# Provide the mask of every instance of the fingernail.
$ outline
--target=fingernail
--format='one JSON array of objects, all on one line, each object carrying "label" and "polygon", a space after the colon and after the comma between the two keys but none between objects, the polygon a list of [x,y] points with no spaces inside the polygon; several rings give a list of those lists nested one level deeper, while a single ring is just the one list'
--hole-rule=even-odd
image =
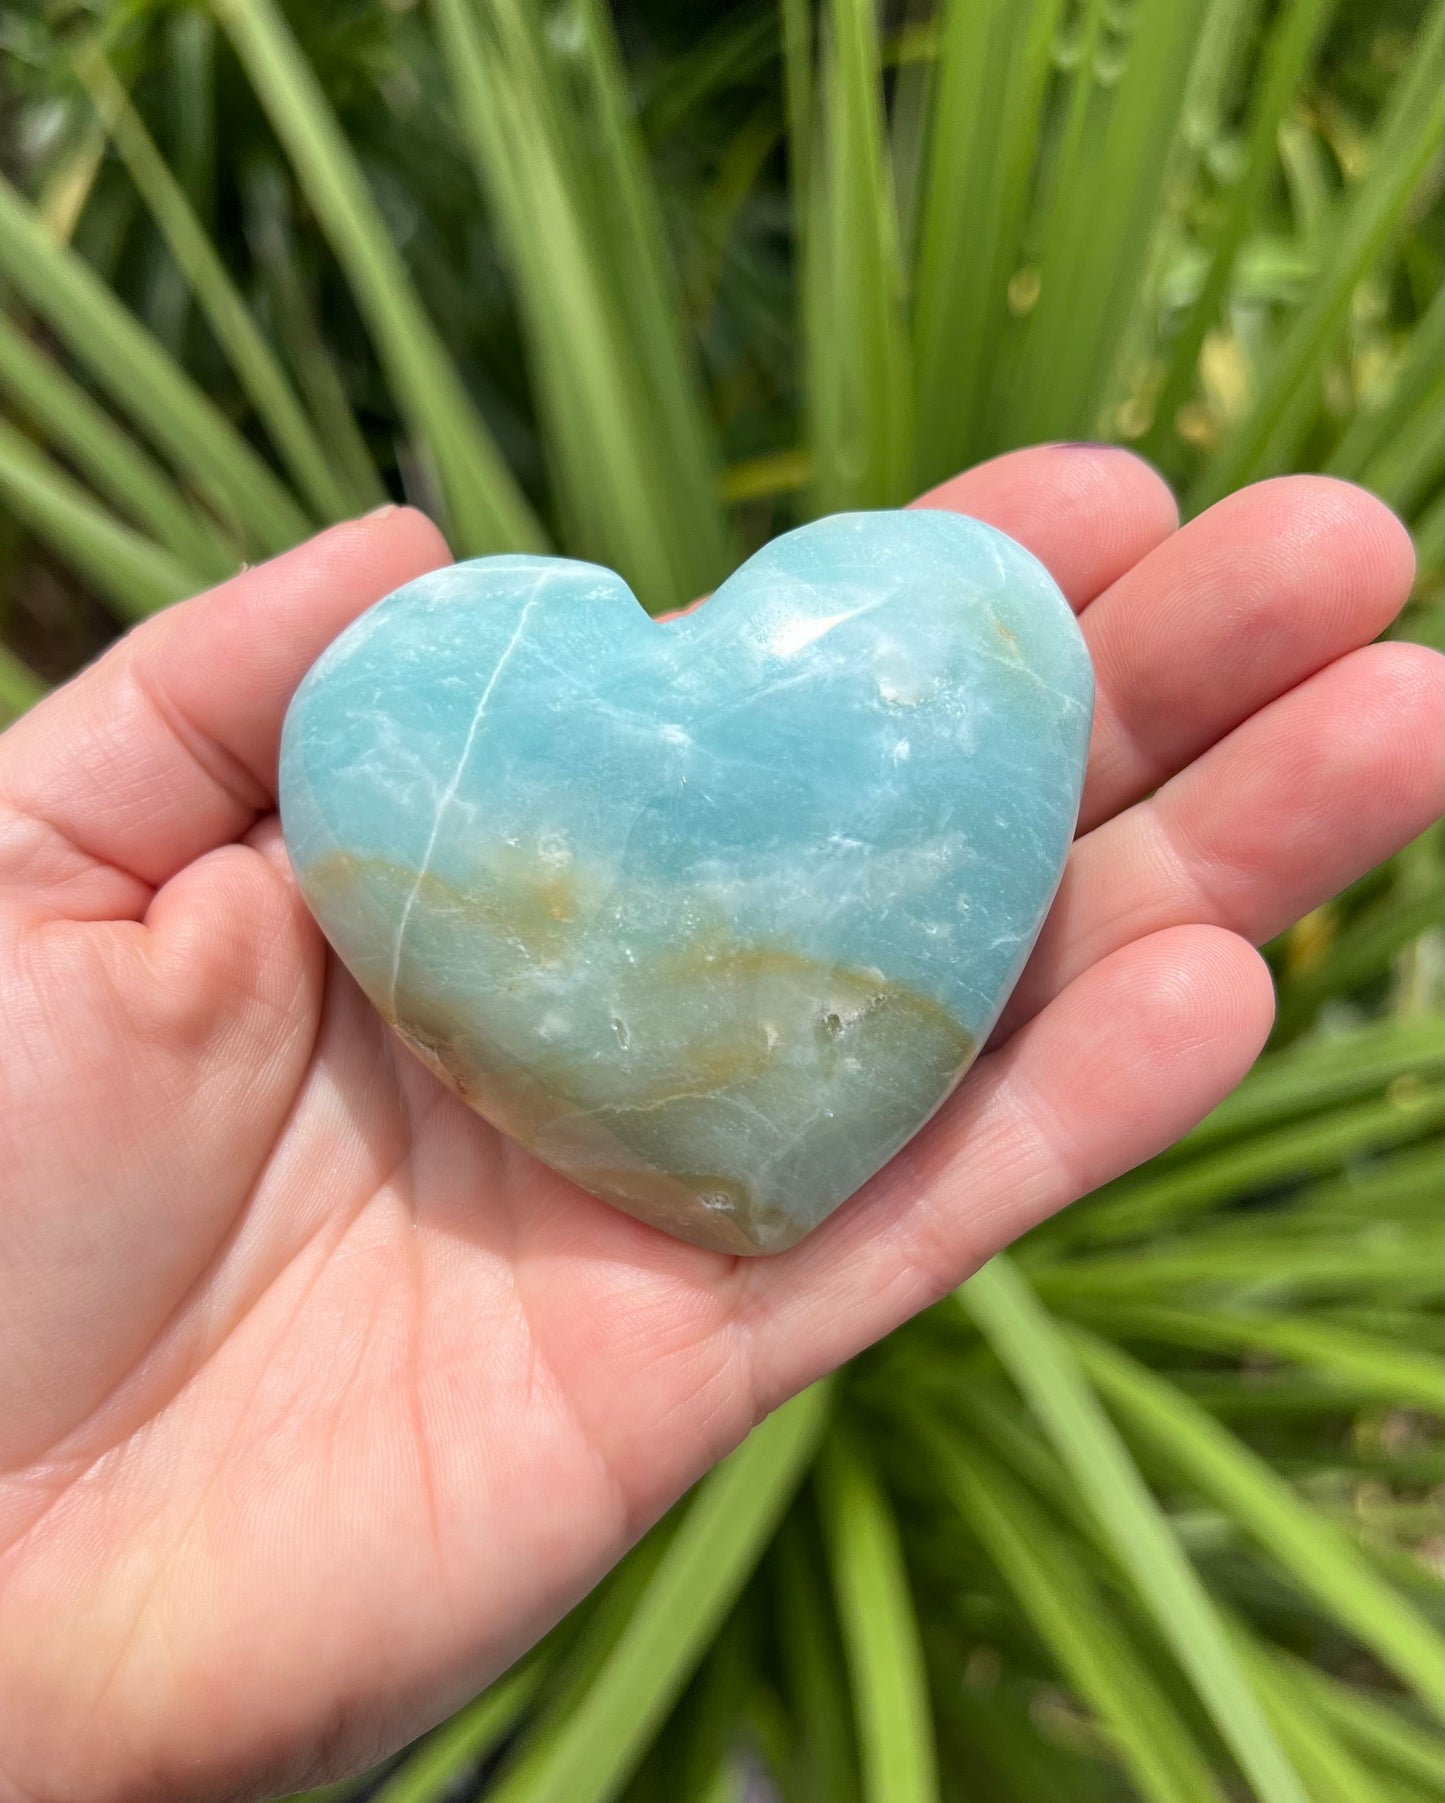
[{"label": "fingernail", "polygon": [[364,517],[368,519],[375,519],[383,517],[397,511],[396,503],[388,501],[368,512]]}]

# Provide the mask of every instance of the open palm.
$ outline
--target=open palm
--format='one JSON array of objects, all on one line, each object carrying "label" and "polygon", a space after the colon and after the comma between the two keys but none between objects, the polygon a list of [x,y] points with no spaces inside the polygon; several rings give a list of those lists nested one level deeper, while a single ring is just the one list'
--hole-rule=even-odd
[{"label": "open palm", "polygon": [[1340,483],[1294,478],[1240,493],[1181,530],[1160,480],[1125,453],[1052,446],[996,460],[925,498],[1009,530],[1047,564],[1083,616],[1100,700],[1080,832],[1060,896],[993,1046],[927,1130],[810,1240],[775,1260],[741,1261],[675,1243],[577,1191],[474,1118],[395,1042],[332,958],[296,896],[271,810],[280,716],[303,670],[360,609],[447,556],[425,519],[399,509],[339,529],[145,625],[0,740],[0,1800],[254,1796],[369,1763],[482,1687],[590,1587],[657,1514],[771,1407],[956,1284],[1016,1234],[1182,1134],[1242,1076],[1269,1030],[1270,981],[1253,947],[1425,827],[1439,803],[1440,663],[1414,646],[1370,644],[1407,596],[1413,563],[1406,533],[1383,507]]}]

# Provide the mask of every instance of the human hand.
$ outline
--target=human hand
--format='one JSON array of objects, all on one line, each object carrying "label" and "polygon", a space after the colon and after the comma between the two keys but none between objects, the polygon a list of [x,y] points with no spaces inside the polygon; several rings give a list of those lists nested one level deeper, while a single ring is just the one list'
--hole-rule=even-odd
[{"label": "human hand", "polygon": [[924,498],[1009,530],[1046,563],[1083,616],[1100,696],[1079,836],[1060,895],[992,1047],[926,1130],[809,1240],[773,1260],[737,1260],[677,1243],[590,1198],[490,1131],[401,1048],[332,958],[296,895],[272,813],[279,723],[291,691],[324,645],[365,606],[447,556],[426,520],[402,509],[342,527],[142,626],[0,740],[0,1803],[259,1796],[370,1763],[481,1688],[589,1588],[657,1515],[770,1408],[960,1282],[1015,1235],[1176,1139],[1241,1078],[1269,1031],[1270,980],[1252,948],[1422,830],[1439,806],[1441,660],[1411,645],[1369,645],[1406,599],[1413,561],[1404,529],[1362,492],[1323,479],[1291,478],[1240,493],[1181,530],[1161,481],[1127,453],[1056,446],[999,458]]}]

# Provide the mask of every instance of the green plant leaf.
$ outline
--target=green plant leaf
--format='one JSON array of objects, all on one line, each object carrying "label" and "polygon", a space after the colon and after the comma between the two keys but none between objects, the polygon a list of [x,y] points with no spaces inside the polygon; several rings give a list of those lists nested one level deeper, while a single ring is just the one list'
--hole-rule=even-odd
[{"label": "green plant leaf", "polygon": [[805,237],[812,147],[815,129],[814,56],[812,9],[810,0],[779,0],[779,26],[782,50],[789,175],[795,240],[801,245]]},{"label": "green plant leaf", "polygon": [[1445,1692],[1445,1641],[1406,1603],[1377,1578],[1344,1534],[1307,1504],[1243,1443],[1160,1378],[1094,1336],[1070,1331],[1067,1336],[1085,1372],[1122,1420],[1127,1433],[1138,1435],[1160,1454],[1186,1482],[1240,1523],[1282,1568],[1433,1709],[1441,1710]]},{"label": "green plant leaf", "polygon": [[183,479],[194,483],[225,521],[235,520],[251,545],[264,552],[281,551],[305,536],[312,524],[289,493],[210,400],[136,320],[75,252],[59,247],[8,181],[0,176],[0,270],[73,355],[169,458]]},{"label": "green plant leaf", "polygon": [[1101,1588],[1094,1582],[1078,1552],[1022,1486],[976,1444],[963,1445],[936,1430],[929,1436],[931,1452],[954,1504],[1009,1586],[1041,1639],[1081,1697],[1092,1705],[1145,1803],[1222,1803],[1224,1793],[1213,1775],[1208,1755],[1193,1737]]},{"label": "green plant leaf", "polygon": [[1327,472],[1350,480],[1362,480],[1373,459],[1396,439],[1424,391],[1438,375],[1442,342],[1445,338],[1445,289],[1439,289],[1415,326],[1384,403],[1359,406],[1326,465]]},{"label": "green plant leaf", "polygon": [[654,611],[686,605],[726,573],[730,555],[701,397],[676,325],[679,311],[652,192],[623,112],[615,54],[591,0],[578,11],[588,52],[581,72],[563,63],[527,0],[498,0],[483,14],[471,0],[433,0],[460,121],[507,247],[531,348],[553,474],[570,541],[579,552],[619,569]]},{"label": "green plant leaf", "polygon": [[495,1790],[494,1803],[601,1803],[616,1795],[689,1676],[754,1565],[814,1455],[831,1405],[827,1385],[816,1385],[769,1418],[699,1488],[641,1598],[593,1681],[563,1720],[549,1721]]},{"label": "green plant leaf", "polygon": [[816,1477],[834,1590],[850,1668],[863,1765],[863,1794],[868,1803],[932,1803],[939,1796],[931,1708],[917,1623],[896,1522],[874,1469],[845,1431],[836,1427],[829,1437]]},{"label": "green plant leaf", "polygon": [[1274,1037],[1277,1044],[1289,1043],[1311,1025],[1326,1002],[1378,980],[1389,971],[1399,953],[1426,933],[1439,929],[1445,885],[1437,851],[1427,840],[1399,856],[1392,865],[1395,879],[1388,891],[1347,920],[1321,958],[1304,970],[1290,973],[1281,984]]},{"label": "green plant leaf", "polygon": [[1417,1017],[1366,1023],[1348,1034],[1316,1039],[1264,1059],[1244,1083],[1167,1155],[1171,1162],[1262,1129],[1275,1130],[1296,1119],[1330,1110],[1410,1076],[1438,1076],[1445,1061],[1445,1022],[1433,1010]]},{"label": "green plant leaf", "polygon": [[1332,1723],[1347,1742],[1385,1768],[1424,1787],[1431,1798],[1445,1789],[1445,1753],[1441,1747],[1438,1732],[1403,1718],[1398,1709],[1388,1701],[1333,1678],[1297,1656],[1277,1648],[1271,1650],[1271,1657],[1289,1672],[1296,1686],[1310,1697],[1319,1715]]},{"label": "green plant leaf", "polygon": [[[1079,60],[1075,129],[1061,141],[1038,266],[1038,292],[1011,376],[1013,388],[1005,416],[1008,441],[1021,443],[1093,432],[1114,379],[1162,217],[1166,178],[1175,150],[1182,117],[1178,99],[1194,57],[1206,13],[1203,0],[1175,0],[1174,5],[1144,4],[1127,15],[1117,28],[1128,37],[1123,52],[1100,45],[1092,35]],[[1124,55],[1122,74],[1101,81],[1109,58]]]},{"label": "green plant leaf", "polygon": [[794,1509],[781,1527],[775,1550],[776,1610],[785,1689],[795,1730],[784,1793],[812,1803],[858,1803],[858,1765],[852,1711],[837,1622],[812,1551],[816,1536],[813,1515]]},{"label": "green plant leaf", "polygon": [[1307,1803],[1300,1781],[1271,1731],[1258,1698],[1238,1664],[1215,1608],[1054,1323],[1005,1258],[996,1258],[958,1293],[963,1305],[1025,1396],[1071,1473],[1100,1528],[1215,1724],[1263,1803]]},{"label": "green plant leaf", "polygon": [[201,577],[216,581],[234,572],[240,559],[217,528],[189,505],[177,485],[67,372],[33,345],[16,323],[0,312],[0,386],[49,443],[102,494]]},{"label": "green plant leaf", "polygon": [[170,171],[98,45],[92,42],[77,53],[76,65],[99,115],[167,244],[178,267],[297,486],[319,519],[337,520],[359,510],[359,499],[341,480],[279,362],[256,323],[174,175]]},{"label": "green plant leaf", "polygon": [[274,0],[213,0],[213,4],[349,281],[398,404],[414,434],[433,459],[445,501],[447,532],[460,554],[544,550],[546,538],[487,430],[466,396],[461,380],[411,283],[349,144]]},{"label": "green plant leaf", "polygon": [[1355,289],[1392,239],[1423,177],[1439,156],[1445,136],[1445,98],[1437,75],[1445,42],[1445,7],[1435,4],[1419,30],[1410,62],[1398,80],[1373,148],[1371,172],[1346,201],[1332,237],[1330,259],[1270,360],[1257,402],[1224,441],[1189,495],[1190,511],[1198,510],[1267,471],[1271,445],[1284,421],[1318,371],[1321,347],[1332,339],[1344,319]]},{"label": "green plant leaf", "polygon": [[1260,1192],[1284,1180],[1334,1172],[1352,1157],[1415,1141],[1438,1129],[1445,1105],[1438,1085],[1425,1085],[1418,1094],[1365,1102],[1224,1145],[1182,1165],[1167,1163],[1124,1182],[1088,1204],[1065,1230],[1065,1238],[1093,1241],[1142,1235],[1197,1215],[1233,1197]]},{"label": "green plant leaf", "polygon": [[1263,1700],[1269,1719],[1308,1785],[1311,1803],[1402,1803],[1394,1786],[1371,1770],[1336,1735],[1329,1721],[1321,1715],[1311,1696],[1294,1682],[1291,1672],[1272,1658],[1269,1651],[1236,1624],[1232,1639],[1241,1660]]},{"label": "green plant leaf", "polygon": [[36,214],[46,232],[61,247],[68,245],[92,192],[107,150],[107,136],[98,124],[92,123],[70,149],[49,171],[41,187],[36,204]]},{"label": "green plant leaf", "polygon": [[1437,372],[1433,381],[1422,382],[1414,388],[1415,402],[1404,417],[1392,422],[1392,431],[1363,470],[1362,483],[1404,517],[1409,518],[1423,502],[1439,491],[1445,468],[1445,436],[1440,429],[1445,413],[1445,376]]},{"label": "green plant leaf", "polygon": [[4,645],[0,642],[0,716],[12,721],[42,698],[47,691],[47,685]]},{"label": "green plant leaf", "polygon": [[321,330],[315,297],[309,290],[293,222],[293,194],[289,177],[279,165],[266,158],[240,171],[246,238],[261,275],[267,300],[290,363],[328,451],[337,463],[359,507],[369,511],[387,502],[387,492],[355,413],[337,361]]},{"label": "green plant leaf", "polygon": [[1414,1296],[1423,1304],[1439,1293],[1435,1269],[1442,1252],[1439,1231],[1401,1233],[1392,1225],[1376,1237],[1366,1223],[1358,1229],[1344,1229],[1324,1240],[1302,1243],[1300,1235],[1281,1234],[1272,1241],[1257,1231],[1230,1238],[1194,1235],[1185,1243],[1110,1257],[1077,1258],[1029,1269],[1034,1289],[1050,1306],[1066,1308],[1073,1298],[1116,1296],[1123,1300],[1153,1300],[1171,1291],[1234,1290],[1253,1298],[1311,1297],[1323,1292],[1354,1296],[1377,1285],[1391,1294]]},{"label": "green plant leaf", "polygon": [[206,586],[203,579],[162,547],[122,524],[11,424],[0,418],[0,495],[11,510],[126,618],[137,619]]},{"label": "green plant leaf", "polygon": [[1445,1371],[1440,1358],[1320,1320],[1302,1317],[1238,1312],[1217,1308],[1205,1311],[1113,1299],[1099,1307],[1082,1301],[1069,1310],[1096,1325],[1101,1318],[1110,1334],[1208,1351],[1269,1354],[1342,1379],[1354,1386],[1354,1393],[1399,1406],[1414,1406],[1439,1414],[1445,1394]]},{"label": "green plant leaf", "polygon": [[807,380],[807,409],[813,476],[810,507],[816,513],[902,504],[913,486],[912,385],[903,315],[903,276],[882,115],[880,56],[873,0],[829,0],[814,148],[809,153],[809,190],[802,249],[802,312]]},{"label": "green plant leaf", "polygon": [[951,0],[942,10],[942,31],[929,121],[919,240],[913,288],[918,482],[926,488],[965,466],[984,436],[981,415],[992,346],[996,345],[1012,258],[1016,253],[1049,65],[1049,50],[1062,7],[1059,0],[1019,7],[1004,0]]},{"label": "green plant leaf", "polygon": [[1193,390],[1203,339],[1218,319],[1247,236],[1258,219],[1267,184],[1278,163],[1278,134],[1337,0],[1287,0],[1271,23],[1261,61],[1260,76],[1251,104],[1242,167],[1229,189],[1207,247],[1208,267],[1197,296],[1173,336],[1167,372],[1154,408],[1154,427],[1142,448],[1158,457],[1172,439],[1177,411]]},{"label": "green plant leaf", "polygon": [[455,1794],[456,1786],[502,1741],[534,1697],[543,1673],[543,1665],[532,1659],[506,1674],[439,1728],[372,1794],[371,1803],[444,1803]]}]

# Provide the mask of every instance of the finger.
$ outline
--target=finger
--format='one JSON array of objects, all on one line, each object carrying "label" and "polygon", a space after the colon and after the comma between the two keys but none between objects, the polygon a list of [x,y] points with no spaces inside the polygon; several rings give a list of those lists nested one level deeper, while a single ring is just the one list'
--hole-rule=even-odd
[{"label": "finger", "polygon": [[[7,1023],[18,1016],[25,1053],[7,1072],[7,1190],[46,1205],[8,1208],[0,1241],[0,1269],[8,1302],[0,1326],[0,1362],[10,1372],[17,1349],[51,1348],[44,1360],[30,1360],[0,1423],[0,1455],[14,1466],[59,1443],[115,1391],[117,1372],[146,1369],[111,1410],[137,1409],[180,1368],[212,1321],[209,1308],[177,1309],[235,1233],[239,1213],[271,1154],[312,1052],[323,979],[323,945],[289,876],[259,838],[255,845],[225,845],[191,863],[155,894],[143,925],[56,921],[22,939],[7,997]],[[64,1124],[80,1098],[82,1126]]]},{"label": "finger", "polygon": [[1445,660],[1414,645],[1384,644],[1354,652],[1260,712],[1157,792],[1078,841],[1044,931],[999,1027],[1004,1039],[1085,969],[1137,937],[1186,923],[1211,923],[1261,944],[1424,831],[1442,810],[1441,744],[1445,729]]},{"label": "finger", "polygon": [[393,508],[336,528],[148,621],[121,640],[92,667],[29,713],[0,740],[0,890],[9,889],[74,918],[140,917],[152,892],[193,859],[235,838],[272,803],[281,722],[288,699],[310,664],[352,618],[400,584],[447,561],[446,545],[431,523],[412,509]]},{"label": "finger", "polygon": [[1136,942],[1084,974],[1003,1048],[982,1058],[955,1099],[858,1197],[791,1253],[757,1264],[741,1317],[751,1328],[761,1406],[769,1406],[831,1369],[946,1293],[1026,1229],[1164,1148],[1201,1119],[1243,1077],[1265,1040],[1273,1017],[1273,995],[1264,961],[1239,938],[1212,928],[1188,926]]},{"label": "finger", "polygon": [[1047,445],[1002,455],[947,481],[915,501],[913,506],[964,513],[1006,531],[1044,564],[1076,610],[1082,609],[1133,565],[1174,533],[1178,523],[1177,505],[1167,484],[1150,466],[1128,451],[1101,445]]},{"label": "finger", "polygon": [[1321,477],[1291,477],[1265,482],[1229,497],[1187,525],[1126,574],[1091,607],[1083,625],[1097,677],[1096,716],[1079,830],[1086,830],[1152,789],[1242,720],[1328,662],[1378,636],[1406,601],[1415,562],[1409,534],[1391,512],[1362,489]]}]

